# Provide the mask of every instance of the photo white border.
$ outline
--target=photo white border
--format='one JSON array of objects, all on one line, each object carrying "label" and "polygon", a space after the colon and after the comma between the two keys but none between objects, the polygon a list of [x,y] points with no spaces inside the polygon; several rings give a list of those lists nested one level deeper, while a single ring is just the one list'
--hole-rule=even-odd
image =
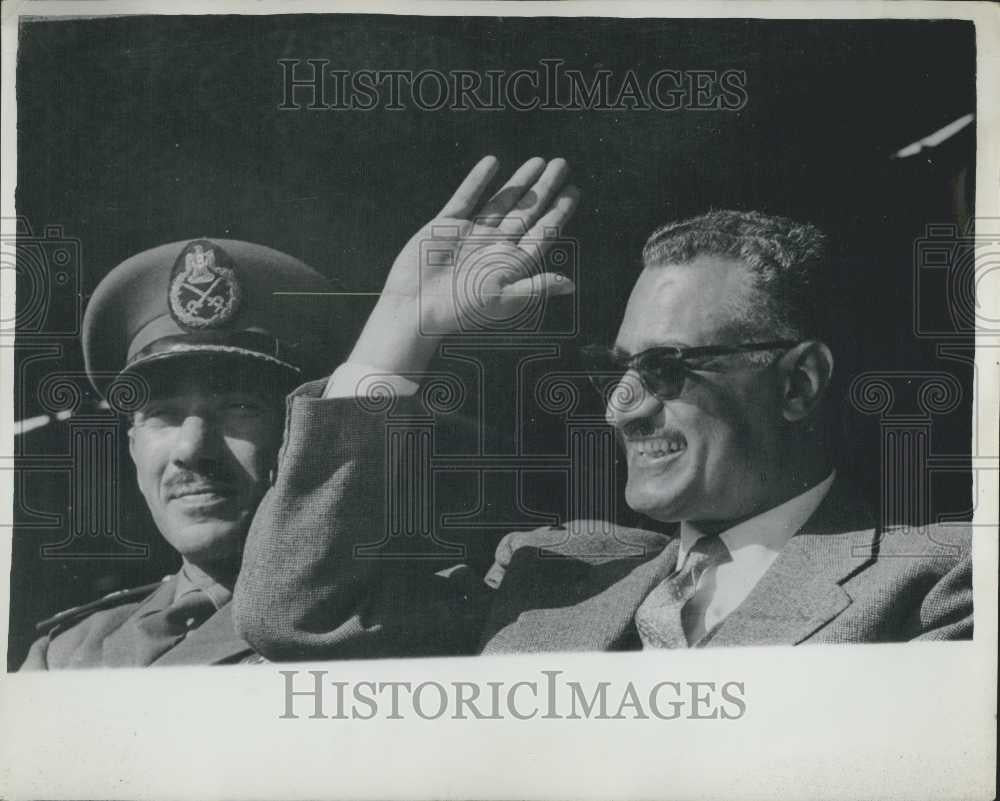
[{"label": "photo white border", "polygon": [[[580,682],[742,681],[748,712],[738,720],[369,720],[282,720],[284,683],[278,671],[308,666],[274,665],[0,676],[0,798],[215,799],[334,798],[792,798],[968,799],[993,797],[996,760],[997,536],[997,481],[978,483],[974,552],[976,632],[974,642],[843,647],[709,649],[670,653],[590,654],[322,663],[340,681],[518,681],[558,668]],[[977,28],[977,217],[1000,220],[1000,116],[997,77],[1000,60],[1000,11],[987,3],[903,2],[687,2],[673,3],[517,2],[169,2],[39,2],[5,2],[2,7],[2,217],[13,218],[16,163],[14,76],[18,16],[97,16],[143,14],[385,13],[427,15],[517,16],[969,19]],[[11,470],[0,468],[0,615],[6,651],[13,496]],[[976,408],[997,411],[1000,340],[978,336]],[[1,440],[13,452],[13,351],[6,339],[0,344]],[[982,415],[973,452],[986,460],[997,459],[998,415]],[[14,319],[13,270],[0,269],[0,319]],[[978,297],[984,317],[1000,320],[1000,293]]]}]

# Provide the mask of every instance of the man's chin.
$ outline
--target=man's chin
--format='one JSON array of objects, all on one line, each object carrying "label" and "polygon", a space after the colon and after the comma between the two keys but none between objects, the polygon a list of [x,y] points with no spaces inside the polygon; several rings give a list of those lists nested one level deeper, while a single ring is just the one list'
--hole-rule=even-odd
[{"label": "man's chin", "polygon": [[634,487],[627,485],[625,494],[628,505],[634,511],[661,522],[675,522],[685,519],[685,501],[683,493],[666,494],[661,487],[657,493],[656,488],[644,487]]},{"label": "man's chin", "polygon": [[193,563],[222,561],[238,558],[242,551],[246,535],[246,526],[240,522],[228,521],[201,521],[176,528],[163,534],[170,544],[184,557]]}]

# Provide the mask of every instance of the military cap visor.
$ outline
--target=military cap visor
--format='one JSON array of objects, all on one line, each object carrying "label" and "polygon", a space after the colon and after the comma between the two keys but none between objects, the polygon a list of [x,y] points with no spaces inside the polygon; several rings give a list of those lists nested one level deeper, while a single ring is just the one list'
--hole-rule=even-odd
[{"label": "military cap visor", "polygon": [[151,369],[161,363],[195,355],[213,354],[277,366],[307,379],[328,370],[335,359],[328,306],[323,296],[334,288],[332,282],[297,259],[262,245],[227,239],[201,239],[169,243],[135,255],[114,268],[98,285],[84,315],[82,341],[86,371],[100,391],[95,376]]}]

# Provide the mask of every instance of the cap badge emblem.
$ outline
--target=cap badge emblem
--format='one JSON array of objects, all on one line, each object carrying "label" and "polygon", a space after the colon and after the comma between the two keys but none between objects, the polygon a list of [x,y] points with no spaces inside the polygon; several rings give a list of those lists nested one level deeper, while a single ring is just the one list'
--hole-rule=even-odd
[{"label": "cap badge emblem", "polygon": [[199,330],[222,326],[232,320],[238,312],[242,298],[242,290],[232,261],[224,250],[207,240],[197,240],[187,245],[173,267],[169,287],[169,308],[172,316],[182,327]]}]

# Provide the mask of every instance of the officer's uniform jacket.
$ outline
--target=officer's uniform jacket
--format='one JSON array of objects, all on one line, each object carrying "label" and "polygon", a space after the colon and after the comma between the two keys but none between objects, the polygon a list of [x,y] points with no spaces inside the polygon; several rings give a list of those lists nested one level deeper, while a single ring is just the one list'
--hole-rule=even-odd
[{"label": "officer's uniform jacket", "polygon": [[258,660],[250,646],[236,634],[232,616],[232,604],[218,585],[214,589],[219,591],[220,608],[152,662],[142,658],[146,648],[145,634],[138,621],[169,607],[177,595],[178,585],[184,582],[185,576],[180,572],[167,577],[156,585],[115,593],[92,604],[55,616],[50,624],[42,624],[47,632],[34,642],[21,670],[38,670],[107,667],[131,667],[223,664]]},{"label": "officer's uniform jacket", "polygon": [[[304,375],[317,375],[333,350],[330,309],[321,300],[333,286],[328,279],[292,256],[261,245],[229,239],[198,239],[167,243],[135,255],[115,267],[100,281],[87,306],[80,332],[85,368],[95,390],[120,412],[136,411],[130,403],[141,405],[150,385],[144,380],[173,365],[195,364],[209,376],[236,367],[263,381],[279,382],[281,393]],[[43,626],[45,634],[34,643],[23,667],[30,669],[215,664],[259,659],[234,630],[230,590],[220,586],[189,564],[182,572],[144,590],[123,592],[59,615]]]}]

